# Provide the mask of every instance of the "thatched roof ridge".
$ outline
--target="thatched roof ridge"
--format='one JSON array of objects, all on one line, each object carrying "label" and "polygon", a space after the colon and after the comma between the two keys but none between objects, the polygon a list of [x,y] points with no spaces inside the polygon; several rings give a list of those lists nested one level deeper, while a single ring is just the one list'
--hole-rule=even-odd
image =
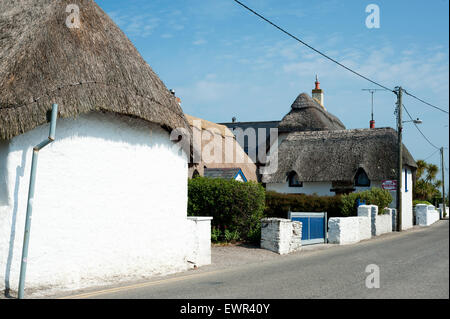
[{"label": "thatched roof ridge", "polygon": [[291,106],[291,111],[283,118],[278,127],[280,133],[292,132],[311,131],[334,130],[343,130],[346,128],[337,117],[327,111],[318,103],[306,93],[301,93],[296,99]]},{"label": "thatched roof ridge", "polygon": [[234,135],[227,126],[208,121],[208,120],[203,119],[193,116],[186,114],[185,115],[185,116],[188,122],[191,127],[195,127],[200,130],[209,130],[213,133],[221,132],[220,133],[223,138],[224,137],[230,137],[234,138]]},{"label": "thatched roof ridge", "polygon": [[[93,0],[0,0],[0,139],[10,139],[45,123],[47,111],[51,109],[52,102],[59,104],[59,117],[71,117],[92,111],[107,111],[139,118],[158,124],[168,130],[181,127],[189,130],[189,126],[180,107],[163,83],[144,60],[130,41],[114,22],[110,19]],[[80,10],[80,28],[67,28],[66,20],[70,13],[65,12],[68,4],[76,4]]]},{"label": "thatched roof ridge", "polygon": [[[263,182],[270,183],[286,183],[287,174],[293,170],[297,173],[301,181],[310,182],[352,181],[359,167],[363,168],[371,180],[378,181],[389,179],[396,179],[397,163],[397,132],[391,128],[378,128],[374,129],[359,129],[312,132],[300,132],[290,133],[280,145],[278,151],[278,168],[275,173],[263,176]],[[403,144],[403,164],[414,168],[418,167],[407,149]]]}]

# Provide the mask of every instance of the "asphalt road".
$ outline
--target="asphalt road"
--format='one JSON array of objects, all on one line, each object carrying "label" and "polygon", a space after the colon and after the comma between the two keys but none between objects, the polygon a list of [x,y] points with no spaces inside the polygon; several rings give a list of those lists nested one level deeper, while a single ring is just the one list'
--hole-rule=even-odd
[{"label": "asphalt road", "polygon": [[[76,298],[131,298],[196,299],[219,298],[241,299],[256,298],[384,298],[449,298],[449,220],[439,222],[428,228],[384,236],[349,246],[340,246],[314,252],[298,253],[257,263],[234,266],[223,269],[215,270],[210,268],[208,271],[161,280],[124,287],[90,292],[83,295],[72,295]],[[370,264],[376,264],[380,270],[380,287],[368,289],[365,284],[367,276],[366,267]]]}]

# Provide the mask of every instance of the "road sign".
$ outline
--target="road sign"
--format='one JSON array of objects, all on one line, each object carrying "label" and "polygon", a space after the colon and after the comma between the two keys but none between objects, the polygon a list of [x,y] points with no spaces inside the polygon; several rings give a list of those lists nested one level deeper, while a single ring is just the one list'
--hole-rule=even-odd
[{"label": "road sign", "polygon": [[386,180],[382,181],[382,188],[386,190],[397,190],[397,180]]}]

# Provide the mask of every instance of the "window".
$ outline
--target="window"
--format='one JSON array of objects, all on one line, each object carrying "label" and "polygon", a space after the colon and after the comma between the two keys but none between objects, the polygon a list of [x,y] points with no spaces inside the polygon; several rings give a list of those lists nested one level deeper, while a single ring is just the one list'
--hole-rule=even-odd
[{"label": "window", "polygon": [[297,174],[293,171],[289,173],[288,177],[289,187],[303,187],[303,182],[300,182]]},{"label": "window", "polygon": [[363,168],[359,168],[355,176],[355,186],[367,187],[370,186],[370,181],[366,173]]},{"label": "window", "polygon": [[192,177],[192,178],[196,178],[200,176],[199,172],[197,171],[199,170],[194,170]]}]

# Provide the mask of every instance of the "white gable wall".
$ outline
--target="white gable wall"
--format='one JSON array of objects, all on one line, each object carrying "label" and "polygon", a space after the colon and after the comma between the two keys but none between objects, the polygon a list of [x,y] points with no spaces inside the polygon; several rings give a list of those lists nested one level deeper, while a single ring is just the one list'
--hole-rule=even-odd
[{"label": "white gable wall", "polygon": [[[190,253],[184,244],[187,234],[187,155],[175,150],[167,132],[159,127],[140,120],[108,114],[92,113],[73,119],[58,119],[56,141],[40,151],[32,222],[26,282],[26,289],[49,287],[76,288],[120,280],[139,278],[187,269],[186,256]],[[32,147],[47,138],[49,125],[44,125],[12,139],[7,148],[4,142],[0,146],[0,166],[7,182],[6,194],[0,191],[0,248],[0,291],[8,284],[12,290],[17,290],[32,154]]]},{"label": "white gable wall", "polygon": [[[402,173],[402,231],[413,227],[413,177],[412,172],[409,168],[405,166]],[[397,199],[396,197],[397,191],[391,191],[391,194],[394,199],[389,208],[396,208]]]},{"label": "white gable wall", "polygon": [[288,182],[284,183],[268,183],[265,188],[270,191],[275,191],[280,193],[291,194],[296,194],[300,193],[304,194],[311,195],[315,193],[321,196],[332,196],[336,194],[330,191],[332,188],[332,182],[304,182],[302,187],[290,187]]}]

